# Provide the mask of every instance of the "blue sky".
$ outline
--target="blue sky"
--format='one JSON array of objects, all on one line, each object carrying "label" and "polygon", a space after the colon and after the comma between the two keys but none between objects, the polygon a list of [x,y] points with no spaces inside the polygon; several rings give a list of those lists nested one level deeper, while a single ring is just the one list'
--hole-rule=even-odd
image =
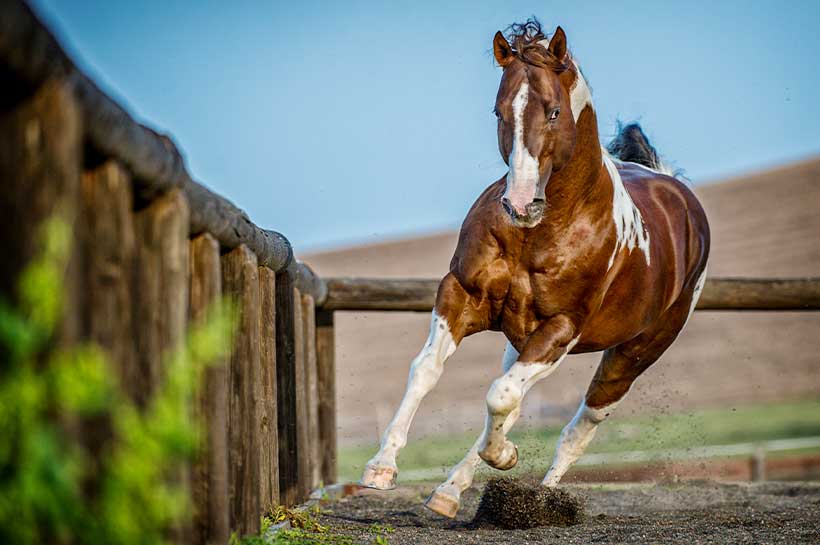
[{"label": "blue sky", "polygon": [[551,2],[278,2],[143,1],[139,2],[36,0],[34,4],[85,69],[140,120],[176,137],[194,177],[246,209],[256,224],[284,232],[299,252],[457,227],[478,193],[507,170],[497,151],[492,107],[500,75],[491,55],[493,32],[534,14],[550,29],[560,23],[591,85],[603,140],[612,136],[615,118],[640,121],[662,154],[686,171],[696,184],[820,153],[820,70],[816,69],[820,50],[820,2]]}]

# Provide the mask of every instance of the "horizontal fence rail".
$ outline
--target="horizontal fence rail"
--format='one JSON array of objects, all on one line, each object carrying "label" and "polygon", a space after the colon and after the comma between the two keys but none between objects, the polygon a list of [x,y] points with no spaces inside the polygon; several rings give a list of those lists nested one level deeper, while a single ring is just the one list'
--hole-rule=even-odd
[{"label": "horizontal fence rail", "polygon": [[[820,278],[797,278],[793,279],[773,278],[769,279],[725,278],[708,278],[697,306],[696,310],[747,311],[751,310],[784,311],[820,311]],[[320,307],[324,310],[373,311],[431,311],[435,304],[436,294],[440,280],[433,279],[327,278],[324,283],[325,296]]]}]

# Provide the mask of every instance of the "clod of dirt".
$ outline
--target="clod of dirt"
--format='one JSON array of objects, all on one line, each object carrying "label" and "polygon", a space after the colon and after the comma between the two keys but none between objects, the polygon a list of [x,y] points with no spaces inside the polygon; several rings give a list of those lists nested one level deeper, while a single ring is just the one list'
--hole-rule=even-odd
[{"label": "clod of dirt", "polygon": [[526,529],[543,526],[568,526],[580,523],[583,512],[583,505],[582,501],[563,490],[525,483],[515,479],[506,477],[490,480],[486,485],[474,518],[471,524],[478,527],[491,526],[507,529]]}]

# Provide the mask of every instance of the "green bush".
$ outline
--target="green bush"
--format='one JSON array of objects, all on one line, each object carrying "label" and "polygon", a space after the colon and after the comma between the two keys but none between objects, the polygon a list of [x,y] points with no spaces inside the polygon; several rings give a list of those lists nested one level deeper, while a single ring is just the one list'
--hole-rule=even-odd
[{"label": "green bush", "polygon": [[[140,409],[122,393],[115,369],[103,351],[90,344],[54,349],[62,308],[62,285],[70,243],[70,229],[57,219],[47,222],[42,229],[42,251],[21,275],[16,305],[0,299],[0,353],[6,360],[0,368],[0,543],[23,545],[46,543],[126,545],[150,545],[167,543],[190,511],[189,496],[182,474],[183,463],[190,461],[197,447],[198,425],[189,413],[195,386],[205,366],[228,355],[228,338],[233,324],[226,303],[214,304],[208,320],[191,328],[183,344],[165,358],[165,379],[145,408]],[[107,430],[103,452],[94,452],[79,430],[84,425]]]}]

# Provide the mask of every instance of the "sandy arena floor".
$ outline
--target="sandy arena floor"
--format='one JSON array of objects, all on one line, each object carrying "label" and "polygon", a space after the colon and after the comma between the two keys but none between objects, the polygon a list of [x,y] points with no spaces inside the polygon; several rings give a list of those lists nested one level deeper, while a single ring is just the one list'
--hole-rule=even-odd
[{"label": "sandy arena floor", "polygon": [[474,529],[469,524],[476,510],[480,494],[477,490],[467,491],[461,512],[455,520],[443,519],[426,510],[421,504],[434,485],[403,487],[389,492],[365,491],[360,495],[328,504],[321,521],[337,532],[359,537],[364,544],[373,541],[368,528],[375,523],[392,527],[395,531],[388,536],[390,545],[457,544],[597,544],[620,543],[641,544],[660,543],[711,544],[775,544],[820,543],[820,483],[795,483],[725,484],[710,482],[688,482],[679,484],[637,485],[569,485],[562,487],[584,499],[586,507],[583,521],[576,526],[539,528],[527,530]]}]

